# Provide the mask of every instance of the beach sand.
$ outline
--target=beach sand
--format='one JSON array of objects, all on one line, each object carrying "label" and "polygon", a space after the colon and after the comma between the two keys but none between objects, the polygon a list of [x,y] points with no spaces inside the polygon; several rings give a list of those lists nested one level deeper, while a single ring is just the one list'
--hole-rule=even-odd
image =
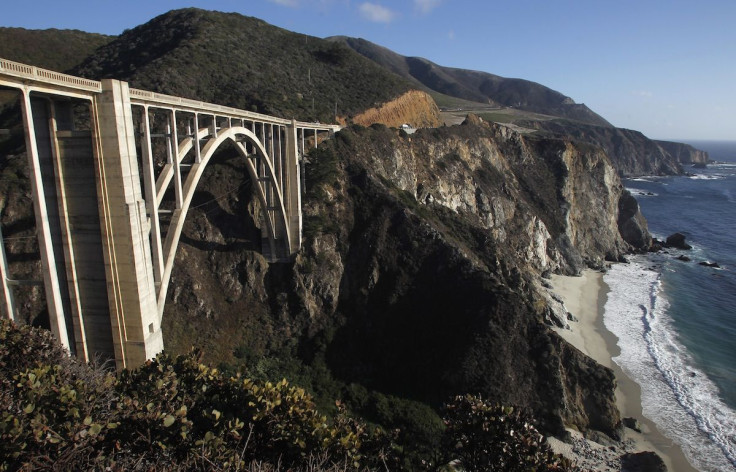
[{"label": "beach sand", "polygon": [[[578,321],[569,321],[570,329],[555,329],[564,339],[601,364],[613,369],[617,381],[616,402],[623,418],[630,417],[637,419],[641,428],[641,434],[629,428],[625,429],[625,442],[627,452],[654,451],[663,459],[669,472],[693,472],[697,471],[686,459],[680,447],[662,434],[653,423],[642,415],[640,386],[628,377],[612,359],[620,354],[617,344],[618,338],[606,329],[603,322],[604,307],[607,299],[608,287],[604,282],[602,273],[587,269],[580,277],[553,275],[550,281],[554,291],[563,301],[567,310],[576,317]],[[555,441],[550,441],[555,449],[570,454],[570,447]],[[607,468],[604,463],[595,469],[602,470]],[[581,437],[576,437],[577,442],[581,441]],[[599,445],[592,443],[594,449]]]}]

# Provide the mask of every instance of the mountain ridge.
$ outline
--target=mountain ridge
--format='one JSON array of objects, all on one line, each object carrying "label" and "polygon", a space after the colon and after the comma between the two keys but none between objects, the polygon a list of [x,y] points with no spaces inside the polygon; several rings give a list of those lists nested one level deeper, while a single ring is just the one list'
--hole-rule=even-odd
[{"label": "mountain ridge", "polygon": [[441,66],[421,57],[407,57],[364,39],[345,36],[334,36],[326,39],[347,45],[359,53],[408,80],[427,91],[467,100],[486,103],[500,108],[521,110],[560,118],[556,120],[520,120],[520,126],[547,132],[561,137],[573,136],[586,142],[603,147],[622,176],[634,176],[646,174],[678,175],[684,172],[680,164],[707,163],[707,154],[687,144],[649,139],[640,132],[616,127],[583,104],[577,104],[571,98],[545,86],[528,80],[503,77],[486,72]]},{"label": "mountain ridge", "polygon": [[525,79],[507,78],[486,72],[441,66],[425,58],[402,56],[388,49],[361,38],[353,38],[345,36],[334,36],[326,39],[347,45],[361,54],[401,76],[430,90],[455,97],[478,102],[510,107],[577,120],[601,126],[613,126],[583,104],[577,104],[569,97],[548,87]]},{"label": "mountain ridge", "polygon": [[300,120],[334,122],[338,116],[350,116],[366,109],[396,98],[411,89],[409,83],[344,46],[270,25],[262,20],[235,13],[224,13],[189,8],[170,11],[125,32],[98,50],[73,70],[74,74],[97,79],[108,77],[129,81],[131,86]]},{"label": "mountain ridge", "polygon": [[61,72],[67,72],[77,65],[90,55],[98,48],[111,41],[114,37],[95,33],[90,33],[77,30],[46,29],[42,30],[8,27],[0,27],[0,57],[14,61]]}]

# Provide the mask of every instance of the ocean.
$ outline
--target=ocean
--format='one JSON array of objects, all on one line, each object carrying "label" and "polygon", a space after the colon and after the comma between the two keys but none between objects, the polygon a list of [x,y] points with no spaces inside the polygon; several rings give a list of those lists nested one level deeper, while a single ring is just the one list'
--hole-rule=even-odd
[{"label": "ocean", "polygon": [[[653,235],[662,240],[674,232],[684,233],[693,250],[672,250],[654,255],[632,257],[629,264],[617,264],[603,277],[610,289],[605,307],[604,322],[606,328],[618,337],[621,354],[613,360],[642,387],[643,414],[656,423],[661,432],[680,445],[691,463],[701,471],[736,471],[736,142],[692,141],[693,146],[709,152],[710,158],[720,162],[703,169],[685,168],[694,175],[675,177],[650,177],[627,180],[623,183],[636,197]],[[716,262],[721,268],[705,267],[699,262]],[[676,259],[681,255],[689,256],[689,262]]]}]

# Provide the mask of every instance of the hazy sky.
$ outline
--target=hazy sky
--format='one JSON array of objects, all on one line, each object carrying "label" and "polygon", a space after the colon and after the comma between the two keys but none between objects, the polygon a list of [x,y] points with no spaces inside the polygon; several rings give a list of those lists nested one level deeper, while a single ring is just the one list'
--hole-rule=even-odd
[{"label": "hazy sky", "polygon": [[116,35],[170,9],[192,6],[253,16],[289,30],[320,37],[339,35],[361,37],[408,56],[420,56],[444,66],[478,70],[536,81],[586,104],[616,126],[640,130],[653,139],[736,139],[736,0],[476,0],[218,0],[181,2],[176,0],[108,0],[86,1],[35,0],[26,2],[6,2],[0,10],[0,26],[73,29]]}]

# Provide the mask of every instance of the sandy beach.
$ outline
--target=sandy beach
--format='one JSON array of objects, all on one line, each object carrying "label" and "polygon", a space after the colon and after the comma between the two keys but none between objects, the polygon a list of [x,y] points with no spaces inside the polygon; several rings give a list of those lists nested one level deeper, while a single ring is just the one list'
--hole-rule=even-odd
[{"label": "sandy beach", "polygon": [[[571,456],[585,469],[590,468],[597,470],[615,470],[615,466],[611,469],[611,464],[616,462],[614,456],[624,452],[654,451],[662,458],[670,472],[693,472],[697,470],[688,462],[679,446],[675,444],[661,433],[652,422],[643,416],[641,405],[641,393],[639,385],[625,375],[612,359],[620,353],[617,344],[618,339],[606,329],[603,322],[604,308],[609,288],[604,282],[602,273],[587,269],[580,277],[553,275],[550,281],[554,291],[563,301],[567,310],[574,315],[577,321],[569,321],[570,329],[556,328],[556,332],[573,345],[601,364],[613,369],[617,381],[616,402],[623,418],[631,417],[638,420],[642,433],[629,428],[625,428],[625,439],[622,443],[621,451],[612,451],[589,441],[584,447],[579,446],[583,438],[574,435],[575,448],[555,440],[550,442],[556,450]],[[581,449],[603,451],[597,457],[602,462],[598,465],[580,456]]]}]

